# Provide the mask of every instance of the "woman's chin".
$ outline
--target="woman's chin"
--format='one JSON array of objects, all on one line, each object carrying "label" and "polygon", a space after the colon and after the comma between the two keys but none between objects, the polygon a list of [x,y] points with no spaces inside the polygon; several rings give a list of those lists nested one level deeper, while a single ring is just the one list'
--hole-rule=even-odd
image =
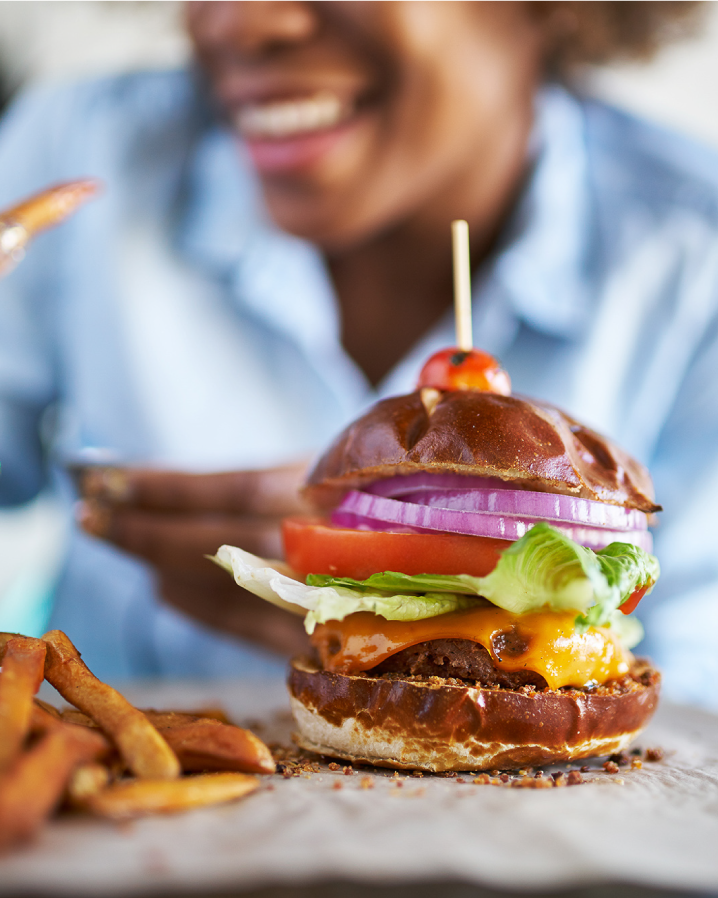
[{"label": "woman's chin", "polygon": [[280,229],[312,243],[327,252],[338,251],[354,245],[361,239],[362,229],[358,227],[351,202],[342,202],[343,192],[316,191],[299,193],[288,195],[288,191],[282,191],[266,188],[264,192],[266,204],[272,219]]}]

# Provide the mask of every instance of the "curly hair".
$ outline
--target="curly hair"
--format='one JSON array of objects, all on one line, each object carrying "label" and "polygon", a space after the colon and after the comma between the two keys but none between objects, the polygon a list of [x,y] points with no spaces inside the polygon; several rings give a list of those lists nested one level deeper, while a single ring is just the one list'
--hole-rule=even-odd
[{"label": "curly hair", "polygon": [[543,23],[547,37],[547,65],[549,73],[564,77],[583,64],[599,64],[615,61],[648,60],[665,44],[696,33],[702,20],[706,4],[692,0],[643,0],[639,2],[591,2],[584,2],[548,0],[531,4],[533,14]]}]

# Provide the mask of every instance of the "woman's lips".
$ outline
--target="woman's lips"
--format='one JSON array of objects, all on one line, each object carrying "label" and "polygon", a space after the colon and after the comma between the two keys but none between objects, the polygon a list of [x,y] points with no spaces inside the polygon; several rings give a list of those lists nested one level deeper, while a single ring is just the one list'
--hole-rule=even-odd
[{"label": "woman's lips", "polygon": [[354,105],[329,92],[322,92],[312,96],[243,105],[234,116],[234,124],[245,142],[251,157],[258,171],[266,173],[290,172],[310,165],[332,149],[346,134],[356,122]]}]

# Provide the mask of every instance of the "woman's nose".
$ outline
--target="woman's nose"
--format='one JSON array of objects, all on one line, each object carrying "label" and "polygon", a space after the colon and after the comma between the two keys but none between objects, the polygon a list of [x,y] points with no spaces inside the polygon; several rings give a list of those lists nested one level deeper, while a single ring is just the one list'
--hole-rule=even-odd
[{"label": "woman's nose", "polygon": [[313,3],[301,2],[297,0],[252,0],[248,2],[216,2],[195,2],[188,4],[188,22],[191,34],[199,48],[205,52],[213,48],[231,49],[242,54],[254,55],[283,46],[299,43],[313,36],[318,26],[318,17]]}]

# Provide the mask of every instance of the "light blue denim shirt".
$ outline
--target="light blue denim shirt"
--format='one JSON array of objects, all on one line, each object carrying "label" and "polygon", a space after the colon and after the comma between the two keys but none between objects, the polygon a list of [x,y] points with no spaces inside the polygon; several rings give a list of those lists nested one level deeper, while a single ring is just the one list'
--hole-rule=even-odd
[{"label": "light blue denim shirt", "polygon": [[[341,346],[337,304],[322,258],[313,247],[272,227],[264,212],[255,180],[233,136],[214,121],[190,72],[131,75],[29,93],[10,110],[0,128],[0,205],[54,182],[88,174],[105,180],[107,192],[61,228],[39,238],[23,264],[0,285],[0,500],[7,505],[25,502],[52,480],[71,504],[71,491],[62,465],[88,447],[105,447],[125,460],[201,471],[263,466],[317,453],[342,426],[379,396],[411,390],[427,353],[454,342],[450,318],[426,336],[374,391]],[[554,86],[538,97],[530,178],[495,256],[477,273],[474,285],[475,343],[502,358],[517,391],[548,399],[606,434],[650,466],[664,513],[654,538],[664,576],[639,611],[648,633],[644,647],[664,670],[668,695],[689,701],[715,704],[718,675],[718,226],[718,155],[679,137]],[[278,659],[193,623],[157,601],[148,567],[74,529],[56,593],[51,625],[67,630],[98,676],[222,676],[278,670]]]}]

